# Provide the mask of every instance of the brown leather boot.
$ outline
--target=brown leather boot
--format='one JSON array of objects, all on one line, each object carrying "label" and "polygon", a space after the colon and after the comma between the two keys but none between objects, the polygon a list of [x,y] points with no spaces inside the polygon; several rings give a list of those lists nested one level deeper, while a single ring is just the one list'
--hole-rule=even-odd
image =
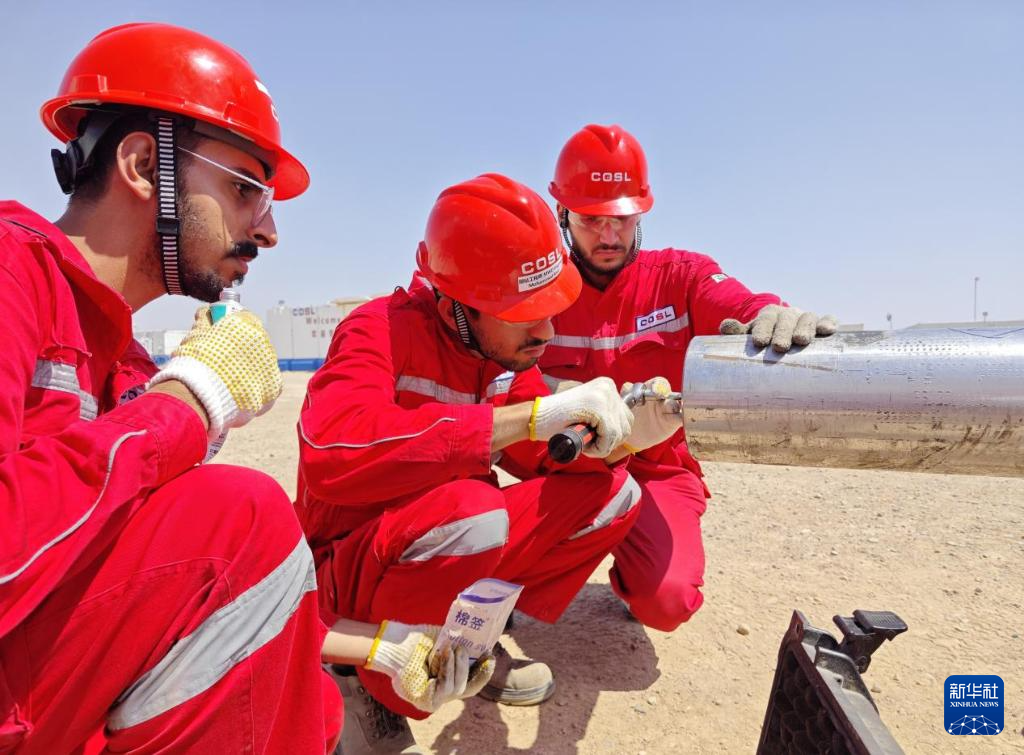
[{"label": "brown leather boot", "polygon": [[500,643],[494,647],[496,666],[492,678],[478,695],[490,700],[508,705],[527,706],[538,705],[551,697],[555,689],[555,682],[550,668],[544,663],[527,659],[513,659]]}]

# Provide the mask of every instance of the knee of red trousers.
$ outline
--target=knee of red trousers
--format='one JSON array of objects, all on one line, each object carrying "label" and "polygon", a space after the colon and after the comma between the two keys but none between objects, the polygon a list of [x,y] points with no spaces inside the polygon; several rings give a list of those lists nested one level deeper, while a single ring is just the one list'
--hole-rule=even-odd
[{"label": "knee of red trousers", "polygon": [[617,595],[626,602],[633,616],[643,625],[660,631],[671,632],[690,619],[702,606],[704,599],[701,589],[703,582],[678,581],[666,580],[649,593],[625,595],[613,568],[611,575],[612,586]]},{"label": "knee of red trousers", "polygon": [[489,483],[478,479],[460,479],[443,484],[402,507],[407,509],[415,520],[416,528],[422,534],[436,527],[505,508],[505,498],[500,489]]},{"label": "knee of red trousers", "polygon": [[480,480],[459,480],[442,485],[413,500],[385,512],[340,539],[330,542],[315,552],[321,619],[330,626],[339,617],[375,622],[390,619],[411,623],[441,623],[458,591],[480,578],[492,576],[499,562],[508,539],[508,511],[501,490]]},{"label": "knee of red trousers", "polygon": [[[111,636],[130,639],[104,670],[105,681],[88,687],[92,699],[77,710],[87,716],[96,715],[97,730],[102,725],[104,708],[115,702],[117,692],[108,681],[123,678],[124,685],[153,663],[164,663],[166,648],[175,636],[198,636],[211,618],[221,615],[249,616],[249,606],[235,598],[272,575],[275,583],[294,585],[294,592],[305,588],[308,572],[295,575],[290,570],[277,577],[280,566],[303,546],[288,496],[272,478],[253,470],[223,465],[196,467],[153,490],[126,524],[113,550],[50,598],[53,611],[62,603],[70,613],[81,600],[108,607],[106,622],[121,628]],[[247,677],[237,700],[254,700],[256,690],[268,701],[304,698],[304,705],[319,705],[322,695],[315,684],[309,684],[319,658],[320,642],[309,596],[303,620],[290,613],[284,628],[244,659],[233,657],[222,675],[205,679],[194,695],[161,709],[138,725],[133,721],[111,731],[111,737],[145,737],[181,710],[202,710],[211,689],[223,691],[232,685],[229,675]],[[104,592],[115,593],[138,577],[140,585],[157,585],[156,595],[163,589],[174,598],[146,607],[129,588],[123,600],[103,601]],[[298,675],[302,682],[282,687],[279,668],[291,666],[312,670]],[[250,672],[257,659],[279,659],[272,672],[259,677]],[[79,679],[74,671],[60,684],[80,689],[90,673],[87,666]],[[99,731],[88,746],[102,746],[107,737]],[[74,653],[54,651],[53,667],[60,657]],[[186,679],[174,693],[192,688]],[[318,730],[323,724],[319,708],[315,717]],[[34,701],[41,707],[47,697],[42,694]],[[196,666],[181,666],[186,673]],[[286,640],[277,639],[287,629]],[[89,650],[88,638],[82,648]]]},{"label": "knee of red trousers", "polygon": [[230,533],[220,528],[231,523],[231,532],[242,532],[246,527],[259,529],[261,537],[268,537],[273,542],[280,542],[290,550],[301,533],[290,499],[281,486],[269,475],[252,469],[230,465],[211,464],[196,467],[158,491],[173,492],[175,500],[173,506],[174,515],[185,520],[195,511],[194,526],[203,532],[212,531],[219,537],[227,537]]}]

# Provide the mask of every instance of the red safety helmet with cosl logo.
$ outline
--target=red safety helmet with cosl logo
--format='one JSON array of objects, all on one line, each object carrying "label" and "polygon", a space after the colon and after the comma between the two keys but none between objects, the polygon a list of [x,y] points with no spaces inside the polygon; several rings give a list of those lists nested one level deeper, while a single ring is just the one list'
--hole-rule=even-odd
[{"label": "red safety helmet with cosl logo", "polygon": [[648,182],[647,162],[640,143],[628,132],[619,125],[604,126],[592,124],[586,126],[571,137],[563,148],[557,160],[554,179],[549,186],[550,194],[564,207],[581,215],[604,216],[620,216],[644,213],[651,209],[654,200]]},{"label": "red safety helmet with cosl logo", "polygon": [[546,202],[526,186],[499,174],[486,174],[445,189],[439,196],[429,216],[425,236],[418,249],[417,262],[420,272],[437,290],[455,301],[509,322],[526,322],[548,318],[568,308],[578,298],[583,282],[561,242],[557,223]]}]

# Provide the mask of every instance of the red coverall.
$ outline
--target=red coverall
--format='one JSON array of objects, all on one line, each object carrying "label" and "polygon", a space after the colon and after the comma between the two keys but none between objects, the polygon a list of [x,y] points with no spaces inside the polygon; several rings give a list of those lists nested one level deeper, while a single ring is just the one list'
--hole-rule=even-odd
[{"label": "red coverall", "polygon": [[55,226],[15,202],[0,202],[0,317],[4,330],[0,375],[0,752],[75,753],[103,725],[111,751],[323,753],[325,728],[319,655],[323,632],[316,608],[312,560],[285,494],[271,478],[252,470],[218,465],[195,467],[207,449],[206,433],[197,413],[175,397],[139,393],[156,368],[131,334],[131,310],[121,296],[96,279],[82,255]]},{"label": "red coverall", "polygon": [[[601,560],[625,535],[635,519],[639,491],[621,463],[611,469],[602,461],[585,458],[561,472],[500,489],[491,471],[492,404],[517,403],[548,393],[536,367],[514,375],[468,351],[439,317],[433,290],[416,278],[410,287],[362,306],[338,326],[324,365],[312,378],[299,421],[300,451],[297,512],[315,554],[322,614],[330,623],[338,616],[374,622],[389,618],[412,623],[443,623],[454,596],[478,579],[493,576],[526,586],[516,607],[540,620],[555,622]],[[426,715],[396,697],[386,676],[359,669],[363,684],[377,699],[401,714],[421,718]],[[527,442],[505,449],[504,460],[517,459],[516,473],[539,468],[545,444]]]},{"label": "red coverall", "polygon": [[[581,295],[569,309],[553,318],[556,334],[540,360],[540,369],[547,375],[584,382],[599,376],[609,376],[619,385],[664,375],[675,390],[681,390],[684,353],[693,336],[718,334],[721,320],[728,318],[750,321],[763,306],[781,303],[776,295],[752,293],[738,281],[723,274],[717,263],[705,255],[670,248],[658,251],[641,251],[635,260],[622,269],[603,292],[585,281]],[[699,522],[710,494],[703,482],[700,467],[688,451],[682,429],[671,440],[636,455],[628,467],[643,491],[638,521],[624,541],[614,550],[615,564],[610,573],[612,588],[629,606],[634,616],[645,625],[670,632],[694,614],[703,602],[704,555]]]}]

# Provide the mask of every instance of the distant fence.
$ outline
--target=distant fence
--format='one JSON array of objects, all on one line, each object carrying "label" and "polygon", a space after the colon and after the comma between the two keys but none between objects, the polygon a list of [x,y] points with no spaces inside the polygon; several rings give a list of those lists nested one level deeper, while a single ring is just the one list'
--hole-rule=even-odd
[{"label": "distant fence", "polygon": [[320,368],[324,363],[324,358],[294,358],[290,359],[278,359],[279,370],[286,371],[314,371]]},{"label": "distant fence", "polygon": [[[320,368],[324,362],[324,358],[293,358],[291,359],[279,359],[278,363],[280,371],[307,371],[311,372]],[[171,358],[167,355],[156,355],[151,357],[157,366],[162,366]]]}]

